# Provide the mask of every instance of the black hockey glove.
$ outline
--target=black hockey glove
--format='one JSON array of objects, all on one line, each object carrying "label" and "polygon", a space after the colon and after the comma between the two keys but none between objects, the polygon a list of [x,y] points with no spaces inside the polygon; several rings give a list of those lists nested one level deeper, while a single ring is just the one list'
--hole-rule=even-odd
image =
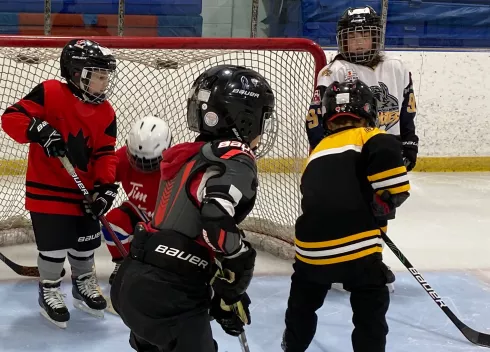
[{"label": "black hockey glove", "polygon": [[35,118],[31,118],[31,122],[27,130],[27,138],[32,142],[40,144],[44,149],[44,151],[48,157],[61,157],[65,156],[66,152],[66,145],[61,136],[59,132],[55,129],[48,123],[39,119]]},{"label": "black hockey glove", "polygon": [[225,273],[226,278],[217,276],[212,285],[213,289],[217,295],[223,299],[226,304],[231,305],[239,301],[247,289],[252,279],[256,255],[256,252],[247,241],[243,241],[243,245],[247,247],[247,251],[242,253],[236,257],[232,258],[225,258],[221,259],[221,266]]},{"label": "black hockey glove", "polygon": [[211,302],[211,307],[209,313],[223,329],[228,334],[234,336],[239,336],[244,330],[244,324],[249,325],[251,322],[251,318],[249,308],[251,301],[247,293],[244,293],[240,301],[235,305],[235,309],[231,306],[227,305],[218,295],[214,296]]},{"label": "black hockey glove", "polygon": [[111,207],[114,201],[117,196],[119,185],[115,184],[94,184],[94,190],[92,195],[93,201],[89,204],[87,200],[83,200],[83,212],[90,216],[95,220],[102,215],[104,215]]},{"label": "black hockey glove", "polygon": [[410,171],[415,167],[417,158],[418,150],[418,143],[413,141],[404,141],[402,144],[403,149],[402,150],[402,154],[404,162],[404,164],[407,169],[407,171]]},{"label": "black hockey glove", "polygon": [[396,208],[400,206],[409,196],[408,192],[399,193],[394,195],[392,195],[389,191],[385,190],[381,195],[375,194],[371,205],[374,216],[379,220],[384,221],[391,220],[395,218],[396,212]]}]

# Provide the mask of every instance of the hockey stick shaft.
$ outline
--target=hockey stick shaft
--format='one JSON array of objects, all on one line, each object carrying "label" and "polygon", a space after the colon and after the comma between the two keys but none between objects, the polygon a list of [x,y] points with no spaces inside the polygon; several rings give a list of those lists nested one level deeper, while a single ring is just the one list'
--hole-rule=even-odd
[{"label": "hockey stick shaft", "polygon": [[[0,253],[0,260],[2,261],[11,269],[16,273],[21,276],[32,277],[40,277],[40,275],[39,270],[37,266],[23,266],[16,263],[11,260],[4,255],[5,254]],[[66,273],[65,269],[63,268],[61,273],[61,277],[64,277]]]},{"label": "hockey stick shaft", "polygon": [[451,321],[462,333],[470,342],[485,347],[490,347],[490,335],[482,333],[472,329],[462,322],[443,301],[442,299],[422,276],[417,269],[415,269],[408,259],[404,255],[388,236],[385,232],[381,230],[381,234],[382,238],[386,244],[416,280]]},{"label": "hockey stick shaft", "polygon": [[[69,160],[66,156],[62,157],[58,157],[66,170],[70,175],[79,188],[87,202],[91,204],[93,201],[90,195],[90,193],[80,179],[75,170],[73,166]],[[120,253],[123,257],[127,257],[127,252],[115,233],[111,226],[105,217],[105,216],[101,215],[98,219],[107,230],[114,242]]]}]

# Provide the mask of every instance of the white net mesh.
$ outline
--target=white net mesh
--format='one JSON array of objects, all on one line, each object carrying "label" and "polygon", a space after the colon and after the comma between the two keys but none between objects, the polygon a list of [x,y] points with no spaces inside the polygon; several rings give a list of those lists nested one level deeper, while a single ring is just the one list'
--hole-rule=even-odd
[{"label": "white net mesh", "polygon": [[[299,50],[290,50],[290,46],[285,43],[283,48],[268,49],[266,45],[258,45],[256,40],[241,39],[237,49],[167,49],[164,41],[160,41],[157,49],[136,49],[126,48],[113,50],[118,62],[118,80],[110,101],[115,109],[118,121],[118,147],[122,146],[134,120],[148,114],[155,114],[168,120],[174,135],[174,143],[192,140],[195,136],[186,126],[186,96],[192,83],[202,71],[212,66],[225,63],[241,65],[257,70],[269,80],[276,97],[276,117],[279,123],[279,131],[274,148],[259,164],[259,195],[254,210],[242,225],[255,245],[278,256],[291,258],[293,254],[291,245],[294,233],[294,223],[299,213],[300,205],[299,182],[304,159],[309,151],[303,125],[314,86],[315,74],[323,66],[321,49],[310,44]],[[24,191],[27,145],[18,145],[2,131],[0,139],[2,153],[0,157],[0,246],[33,241],[28,212],[24,208]],[[57,48],[31,47],[13,47],[0,43],[0,107],[2,111],[20,99],[39,83],[47,79],[59,78],[59,56],[66,39],[60,40]],[[125,196],[121,194],[116,203],[116,207]],[[185,46],[192,47],[192,41]],[[196,37],[196,47],[200,47]],[[106,41],[104,45],[112,46]]]}]

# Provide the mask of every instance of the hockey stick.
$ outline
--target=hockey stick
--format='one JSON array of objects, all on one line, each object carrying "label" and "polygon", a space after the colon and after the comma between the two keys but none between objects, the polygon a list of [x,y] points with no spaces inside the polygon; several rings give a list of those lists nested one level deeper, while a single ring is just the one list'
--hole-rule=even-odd
[{"label": "hockey stick", "polygon": [[[86,188],[78,176],[73,166],[69,160],[66,156],[62,157],[59,157],[59,159],[63,165],[66,170],[74,180],[77,185],[81,191],[85,198],[90,205],[93,201],[88,190]],[[100,221],[109,233],[120,253],[123,257],[127,257],[127,252],[118,238],[111,226],[108,222],[104,215],[99,216]]]},{"label": "hockey stick", "polygon": [[[250,352],[250,351],[247,338],[244,329],[243,331],[238,337],[241,346],[242,352]],[[245,323],[246,315],[244,311],[243,310],[243,305],[241,311],[238,303],[236,303],[232,305],[232,309],[234,313],[241,320]],[[216,266],[217,264],[218,269],[215,276],[220,277],[230,282],[231,282],[228,278],[221,264],[222,263],[217,260],[215,260]],[[214,281],[214,276],[213,279],[210,284]],[[245,318],[242,316],[245,315]]]},{"label": "hockey stick", "polygon": [[439,307],[468,340],[473,343],[485,347],[490,347],[490,335],[473,330],[461,321],[443,301],[442,299],[428,283],[418,271],[418,270],[414,268],[410,262],[387,235],[384,231],[381,230],[381,235],[383,240],[396,256],[409,271],[412,275],[430,296]]},{"label": "hockey stick", "polygon": [[[10,268],[16,273],[21,276],[34,277],[40,277],[40,275],[39,270],[37,266],[24,266],[17,264],[6,257],[4,254],[0,253],[0,260],[2,261]],[[61,273],[61,277],[64,277],[66,273],[65,269],[63,268]]]}]

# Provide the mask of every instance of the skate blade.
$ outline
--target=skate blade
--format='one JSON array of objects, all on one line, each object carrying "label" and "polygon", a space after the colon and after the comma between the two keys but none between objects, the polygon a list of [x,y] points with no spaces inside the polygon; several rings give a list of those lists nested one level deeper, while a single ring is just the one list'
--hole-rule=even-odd
[{"label": "skate blade", "polygon": [[40,312],[42,316],[52,323],[58,327],[62,329],[66,329],[67,327],[67,322],[59,322],[54,320],[50,317],[49,316],[45,310],[41,308]]},{"label": "skate blade", "polygon": [[95,317],[99,318],[103,318],[104,316],[104,310],[96,310],[89,307],[81,300],[79,300],[75,298],[73,298],[73,303],[74,307]]},{"label": "skate blade", "polygon": [[343,284],[341,283],[332,283],[332,284],[331,288],[338,291],[343,292],[348,292],[343,288]]},{"label": "skate blade", "polygon": [[119,316],[117,312],[115,310],[112,304],[110,297],[106,296],[103,297],[106,299],[107,304],[107,308],[105,310],[109,313],[114,315]]}]

